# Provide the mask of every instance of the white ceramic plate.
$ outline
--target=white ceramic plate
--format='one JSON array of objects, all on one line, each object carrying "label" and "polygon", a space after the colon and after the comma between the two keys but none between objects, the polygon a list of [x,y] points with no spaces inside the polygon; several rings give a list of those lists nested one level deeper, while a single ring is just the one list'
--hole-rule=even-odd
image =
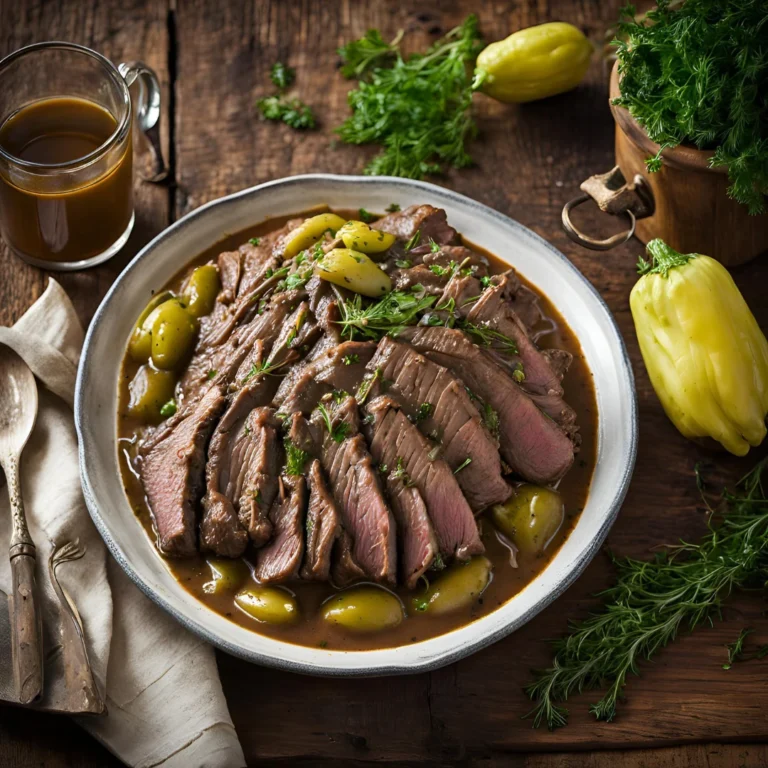
[{"label": "white ceramic plate", "polygon": [[[632,372],[620,333],[610,312],[593,287],[561,253],[524,226],[473,200],[431,184],[400,179],[323,175],[306,175],[270,182],[206,204],[175,223],[146,246],[119,277],[100,306],[88,332],[78,374],[75,410],[83,488],[92,518],[114,557],[142,590],[189,629],[224,650],[251,661],[308,673],[334,675],[364,675],[414,672],[434,668],[464,657],[514,631],[561,594],[585,568],[604,540],[624,498],[635,462],[637,435],[637,407]],[[441,636],[403,647],[369,651],[337,651],[293,645],[251,632],[213,612],[182,588],[174,579],[134,515],[121,483],[116,440],[118,374],[125,346],[135,320],[155,289],[165,284],[184,265],[227,234],[274,217],[298,212],[324,204],[341,209],[365,208],[380,213],[393,201],[403,207],[422,202],[447,209],[449,223],[470,240],[514,266],[556,305],[581,342],[596,388],[599,417],[597,466],[586,506],[573,531],[544,571],[502,607],[479,620]]]}]

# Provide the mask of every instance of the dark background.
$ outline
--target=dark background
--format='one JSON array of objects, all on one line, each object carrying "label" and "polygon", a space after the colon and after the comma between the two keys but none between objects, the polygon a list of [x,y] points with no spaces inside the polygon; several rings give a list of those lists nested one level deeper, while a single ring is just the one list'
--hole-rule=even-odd
[{"label": "dark background", "polygon": [[[552,20],[572,21],[602,48],[605,32],[617,19],[619,0],[496,0],[489,2],[284,0],[143,2],[139,0],[61,1],[0,0],[0,54],[45,39],[71,40],[95,48],[116,61],[141,59],[156,70],[163,84],[163,140],[172,171],[170,184],[155,187],[136,180],[138,226],[124,252],[104,266],[74,275],[58,275],[86,324],[112,280],[140,247],[171,222],[208,200],[267,180],[305,172],[359,173],[370,150],[331,146],[332,130],[345,117],[348,83],[338,75],[336,47],[377,26],[388,39],[403,27],[409,48],[420,49],[476,11],[486,40],[499,39],[520,28]],[[326,764],[444,765],[615,768],[619,766],[735,768],[768,764],[766,662],[744,663],[724,672],[725,647],[745,625],[756,627],[755,642],[768,642],[768,627],[761,598],[739,596],[729,603],[724,622],[678,641],[629,682],[627,700],[614,724],[595,723],[586,710],[594,695],[571,700],[571,725],[557,732],[534,731],[522,717],[529,705],[521,690],[531,669],[546,665],[551,655],[546,640],[564,632],[568,618],[583,617],[597,602],[589,596],[611,581],[609,559],[600,554],[569,592],[517,633],[461,662],[426,675],[371,680],[333,680],[304,677],[253,666],[220,653],[219,666],[235,725],[251,765]],[[531,227],[570,257],[602,294],[620,324],[632,358],[640,405],[640,451],[631,490],[607,544],[618,553],[646,557],[652,547],[698,536],[705,528],[692,473],[696,460],[712,462],[713,481],[732,480],[754,462],[706,454],[682,438],[667,421],[653,393],[639,355],[627,302],[641,245],[635,241],[607,254],[588,252],[567,241],[559,226],[560,210],[584,178],[613,166],[613,126],[607,102],[607,68],[597,54],[585,83],[574,92],[531,105],[505,106],[477,95],[475,110],[481,134],[471,150],[477,166],[434,180],[489,205]],[[0,709],[0,765],[14,768],[119,765],[107,752],[69,720],[5,708]],[[317,111],[322,127],[308,134],[260,121],[254,103],[271,89],[267,71],[277,59],[297,69],[297,90]],[[17,260],[0,244],[0,323],[12,324],[45,287],[47,274]],[[768,327],[768,265],[764,257],[733,272],[763,328]],[[587,211],[580,221],[604,233],[619,227]]]}]

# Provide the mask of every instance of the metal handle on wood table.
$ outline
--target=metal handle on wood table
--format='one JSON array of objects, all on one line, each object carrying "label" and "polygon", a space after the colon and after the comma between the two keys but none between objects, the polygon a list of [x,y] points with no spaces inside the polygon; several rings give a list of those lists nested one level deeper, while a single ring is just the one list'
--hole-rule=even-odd
[{"label": "metal handle on wood table", "polygon": [[9,556],[11,561],[12,587],[9,596],[11,628],[12,654],[17,695],[21,704],[30,704],[42,695],[43,678],[42,618],[38,601],[35,576],[36,550],[27,527],[20,486],[18,457],[11,457],[5,467],[13,526]]},{"label": "metal handle on wood table", "polygon": [[[608,173],[591,176],[579,186],[585,194],[566,203],[562,211],[562,225],[567,235],[576,243],[593,250],[609,250],[628,241],[634,234],[637,219],[648,217],[654,213],[655,204],[651,188],[641,175],[637,174],[628,184],[617,165]],[[573,223],[570,216],[572,210],[590,199],[594,200],[602,211],[614,215],[624,215],[628,218],[630,226],[627,230],[602,240],[594,238],[580,231]]]},{"label": "metal handle on wood table", "polygon": [[141,62],[123,63],[117,68],[129,87],[138,80],[139,88],[136,117],[140,129],[149,142],[153,163],[153,172],[150,176],[142,177],[147,181],[154,183],[162,181],[168,176],[168,170],[163,159],[160,138],[160,117],[161,93],[158,78],[153,70]]}]

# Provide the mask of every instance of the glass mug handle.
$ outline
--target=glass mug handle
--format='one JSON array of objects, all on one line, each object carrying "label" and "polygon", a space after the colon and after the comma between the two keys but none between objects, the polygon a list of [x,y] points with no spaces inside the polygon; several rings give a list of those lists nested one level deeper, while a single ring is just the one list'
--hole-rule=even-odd
[{"label": "glass mug handle", "polygon": [[139,92],[136,117],[140,129],[148,141],[152,157],[152,174],[148,176],[142,176],[144,180],[155,183],[162,181],[168,176],[168,170],[163,159],[160,138],[160,112],[161,94],[158,78],[153,70],[139,61],[119,64],[118,70],[129,87],[138,80]]}]

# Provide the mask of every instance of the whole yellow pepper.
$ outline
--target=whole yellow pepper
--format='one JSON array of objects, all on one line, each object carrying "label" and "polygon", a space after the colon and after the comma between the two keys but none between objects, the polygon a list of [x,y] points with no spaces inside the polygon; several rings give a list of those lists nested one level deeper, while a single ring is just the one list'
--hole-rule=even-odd
[{"label": "whole yellow pepper", "polygon": [[689,438],[713,438],[734,455],[744,456],[751,446],[758,446],[766,436],[766,415],[768,411],[768,342],[727,270],[711,257],[697,254],[680,254],[657,238],[646,245],[651,262],[640,259],[640,279],[631,292],[630,304],[642,355],[653,386],[668,416],[683,435]]},{"label": "whole yellow pepper", "polygon": [[541,99],[570,90],[579,84],[587,71],[593,47],[581,31],[572,25],[562,22],[551,22],[521,30],[500,41],[490,44],[479,54],[476,64],[482,92],[502,102],[515,103]]}]

